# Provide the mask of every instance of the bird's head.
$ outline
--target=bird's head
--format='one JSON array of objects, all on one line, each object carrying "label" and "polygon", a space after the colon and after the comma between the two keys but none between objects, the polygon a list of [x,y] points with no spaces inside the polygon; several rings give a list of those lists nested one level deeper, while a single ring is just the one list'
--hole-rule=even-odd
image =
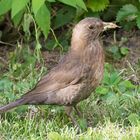
[{"label": "bird's head", "polygon": [[84,41],[91,40],[89,41],[97,39],[99,37],[100,33],[106,30],[112,28],[114,28],[119,27],[115,24],[110,22],[104,22],[101,20],[97,18],[89,17],[91,18],[87,17],[89,18],[86,18],[82,20],[74,27],[73,32],[72,39],[75,40]]}]

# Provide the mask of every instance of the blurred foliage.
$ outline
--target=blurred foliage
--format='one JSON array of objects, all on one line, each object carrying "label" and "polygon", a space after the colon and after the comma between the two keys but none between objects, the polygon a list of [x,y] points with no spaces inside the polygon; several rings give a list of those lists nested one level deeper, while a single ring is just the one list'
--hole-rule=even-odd
[{"label": "blurred foliage", "polygon": [[38,65],[36,59],[36,54],[33,54],[29,48],[28,46],[22,46],[19,44],[18,43],[15,50],[9,53],[9,59],[8,57],[9,62],[7,63],[8,65],[8,70],[1,75],[0,76],[0,98],[2,98],[4,99],[0,101],[0,105],[2,102],[9,101],[7,102],[14,100],[22,94],[28,91],[34,87],[39,79],[40,79],[46,70],[47,69],[43,66],[43,62],[41,59],[41,65]]},{"label": "blurred foliage", "polygon": [[[46,40],[47,37],[47,43],[48,47],[44,47],[49,49],[59,46],[55,41],[56,41],[51,34],[50,29],[52,28],[58,36],[58,40],[62,43],[62,46],[66,46],[67,49],[69,43],[70,33],[68,34],[67,32],[71,31],[71,24],[72,24],[87,16],[99,17],[106,21],[110,21],[115,20],[122,26],[127,30],[132,28],[136,25],[140,29],[140,2],[137,0],[132,1],[130,0],[120,0],[116,1],[112,0],[101,0],[97,1],[89,0],[30,0],[32,1],[26,0],[22,1],[16,0],[0,0],[0,25],[8,20],[10,28],[13,26],[18,29],[18,31],[22,33],[25,41],[33,40],[35,36],[38,46],[37,44],[39,50],[41,46],[39,40],[40,36],[42,39],[42,32]],[[2,39],[6,38],[6,34],[4,37],[4,30],[2,29],[2,33],[1,37]],[[12,26],[11,25],[10,21],[12,21]]]},{"label": "blurred foliage", "polygon": [[[115,69],[109,64],[108,63],[105,65],[105,69],[104,78],[102,84],[102,85],[96,88],[96,94],[98,99],[99,96],[99,106],[102,106],[104,110],[104,108],[105,107],[109,108],[105,111],[103,111],[105,116],[108,117],[109,114],[110,118],[112,121],[121,120],[123,119],[125,124],[126,124],[127,126],[128,122],[133,123],[135,123],[131,121],[135,121],[135,116],[139,116],[140,112],[139,113],[140,105],[140,101],[139,97],[140,89],[139,85],[134,84],[133,81],[126,79],[128,78],[124,76],[125,72],[123,71],[119,71]],[[138,117],[139,118],[140,120],[140,117]],[[137,115],[134,115],[135,114]]]},{"label": "blurred foliage", "polygon": [[125,37],[122,37],[120,41],[118,42],[115,41],[106,48],[106,52],[109,54],[107,55],[111,57],[109,58],[111,58],[115,61],[119,61],[120,60],[126,56],[128,55],[129,51],[128,47],[127,47],[123,44],[125,43],[129,40]]},{"label": "blurred foliage", "polygon": [[[140,7],[138,10],[138,6],[135,6],[131,4],[127,4],[125,5],[121,8],[117,14],[116,22],[117,21],[118,23],[119,21],[121,25],[122,25],[127,29],[129,29],[135,26],[136,24],[137,26],[140,30]],[[140,6],[140,3],[139,4]],[[126,23],[128,24],[125,24]]]}]

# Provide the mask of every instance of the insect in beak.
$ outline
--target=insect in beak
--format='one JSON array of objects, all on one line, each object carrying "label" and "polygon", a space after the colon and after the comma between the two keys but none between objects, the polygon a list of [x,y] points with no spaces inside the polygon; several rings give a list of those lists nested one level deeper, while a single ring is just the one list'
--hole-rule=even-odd
[{"label": "insect in beak", "polygon": [[103,22],[103,31],[105,31],[109,29],[119,28],[121,27],[111,22]]}]

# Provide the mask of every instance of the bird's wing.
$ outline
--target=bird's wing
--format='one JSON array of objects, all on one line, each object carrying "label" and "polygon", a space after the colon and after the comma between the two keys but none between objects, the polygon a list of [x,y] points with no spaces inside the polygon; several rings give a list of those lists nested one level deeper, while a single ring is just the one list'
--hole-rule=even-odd
[{"label": "bird's wing", "polygon": [[24,95],[27,96],[33,94],[39,94],[43,93],[52,92],[68,86],[72,84],[76,84],[83,76],[82,75],[82,69],[83,65],[82,64],[78,62],[78,59],[70,60],[67,61],[67,56],[61,63],[53,69],[45,76],[41,79],[34,89],[26,94]]}]

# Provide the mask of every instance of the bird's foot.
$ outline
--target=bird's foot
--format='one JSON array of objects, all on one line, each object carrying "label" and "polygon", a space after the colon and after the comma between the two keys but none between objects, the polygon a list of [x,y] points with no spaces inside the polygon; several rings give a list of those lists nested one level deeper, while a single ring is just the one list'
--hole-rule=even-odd
[{"label": "bird's foot", "polygon": [[82,114],[79,108],[79,106],[78,108],[75,104],[74,109],[76,110],[77,114],[79,117],[80,118],[82,118]]},{"label": "bird's foot", "polygon": [[74,125],[80,128],[79,124],[78,123],[75,118],[74,118],[72,113],[73,109],[73,107],[71,106],[66,106],[65,109],[65,111],[68,116],[71,120]]}]

